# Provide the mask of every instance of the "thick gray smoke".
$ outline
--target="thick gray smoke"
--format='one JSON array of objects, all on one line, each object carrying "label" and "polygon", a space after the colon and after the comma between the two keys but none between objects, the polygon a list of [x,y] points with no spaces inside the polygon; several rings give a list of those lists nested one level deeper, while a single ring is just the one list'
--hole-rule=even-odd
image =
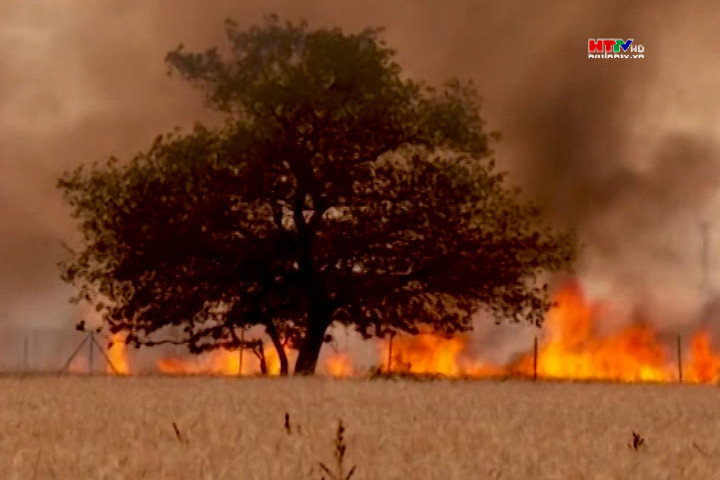
[{"label": "thick gray smoke", "polygon": [[[81,313],[65,302],[72,292],[58,280],[55,263],[63,257],[62,242],[75,242],[72,223],[54,185],[63,171],[113,155],[123,158],[147,147],[156,134],[212,116],[202,108],[199,96],[176,78],[167,78],[163,55],[182,41],[192,50],[223,44],[222,20],[233,16],[242,26],[257,23],[270,11],[295,20],[306,19],[313,25],[339,25],[349,30],[385,25],[385,39],[398,50],[398,59],[410,75],[437,83],[452,76],[473,80],[485,96],[484,110],[489,126],[505,135],[496,148],[499,163],[512,172],[511,180],[545,208],[555,221],[578,230],[585,248],[578,273],[593,296],[614,299],[627,313],[642,308],[645,316],[673,329],[696,322],[705,303],[700,282],[700,221],[710,221],[711,245],[718,246],[712,220],[720,205],[716,204],[719,98],[714,95],[718,46],[714,39],[718,16],[717,9],[642,2],[460,2],[252,1],[77,2],[58,4],[12,0],[0,4],[0,324],[8,328],[70,328]],[[644,60],[601,60],[585,58],[588,37],[628,37],[646,46]],[[515,335],[481,326],[498,344]]]}]

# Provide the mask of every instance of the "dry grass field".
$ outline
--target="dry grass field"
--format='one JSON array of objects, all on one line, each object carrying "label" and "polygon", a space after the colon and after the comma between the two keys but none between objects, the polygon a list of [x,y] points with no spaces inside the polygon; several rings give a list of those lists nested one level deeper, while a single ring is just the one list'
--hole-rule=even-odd
[{"label": "dry grass field", "polygon": [[[338,418],[346,425],[347,467],[358,465],[353,479],[581,479],[712,479],[720,474],[720,388],[691,386],[548,383],[381,380],[175,378],[154,377],[104,378],[38,376],[0,378],[0,471],[3,479],[321,479],[320,461],[333,466],[333,444]],[[636,449],[630,446],[634,430],[646,441]],[[290,434],[284,426],[286,411],[290,420]]]}]

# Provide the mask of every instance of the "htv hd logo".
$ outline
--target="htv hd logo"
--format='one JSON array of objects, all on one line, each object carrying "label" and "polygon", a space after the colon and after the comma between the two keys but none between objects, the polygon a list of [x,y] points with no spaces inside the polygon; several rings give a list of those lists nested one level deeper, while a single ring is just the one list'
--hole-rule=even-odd
[{"label": "htv hd logo", "polygon": [[599,38],[597,39],[588,39],[588,53],[604,53],[608,54],[625,52],[642,53],[644,52],[644,46],[640,44],[634,44],[634,39],[623,40],[618,38],[606,39]]}]

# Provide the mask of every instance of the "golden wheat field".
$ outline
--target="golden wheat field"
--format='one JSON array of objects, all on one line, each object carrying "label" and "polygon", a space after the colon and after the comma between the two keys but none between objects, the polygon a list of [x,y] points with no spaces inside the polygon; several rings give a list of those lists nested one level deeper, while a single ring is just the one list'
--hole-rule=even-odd
[{"label": "golden wheat field", "polygon": [[[357,464],[353,479],[582,479],[640,478],[645,479],[720,479],[720,389],[708,386],[635,385],[575,383],[379,380],[336,380],[316,378],[262,379],[136,377],[132,378],[35,376],[0,378],[0,475],[6,479],[321,479],[320,461],[334,470],[333,444],[339,418],[346,427],[346,470]],[[635,430],[645,441],[636,449],[631,446]],[[288,413],[289,431],[284,421]]]}]

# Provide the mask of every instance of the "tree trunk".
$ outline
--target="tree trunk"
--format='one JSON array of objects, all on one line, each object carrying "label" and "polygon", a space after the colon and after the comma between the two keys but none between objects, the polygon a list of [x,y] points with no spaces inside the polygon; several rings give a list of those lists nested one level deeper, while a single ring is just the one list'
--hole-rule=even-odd
[{"label": "tree trunk", "polygon": [[276,329],[274,324],[270,323],[270,324],[266,326],[266,330],[274,346],[277,353],[280,364],[280,375],[284,376],[288,375],[288,361],[286,353],[277,333],[277,329]]},{"label": "tree trunk", "polygon": [[310,325],[300,348],[294,371],[294,375],[313,375],[315,371],[326,330],[329,325],[329,315],[310,315]]},{"label": "tree trunk", "polygon": [[257,350],[256,354],[258,357],[260,364],[261,375],[267,375],[267,370],[264,352],[264,349],[262,343],[260,343]]}]

